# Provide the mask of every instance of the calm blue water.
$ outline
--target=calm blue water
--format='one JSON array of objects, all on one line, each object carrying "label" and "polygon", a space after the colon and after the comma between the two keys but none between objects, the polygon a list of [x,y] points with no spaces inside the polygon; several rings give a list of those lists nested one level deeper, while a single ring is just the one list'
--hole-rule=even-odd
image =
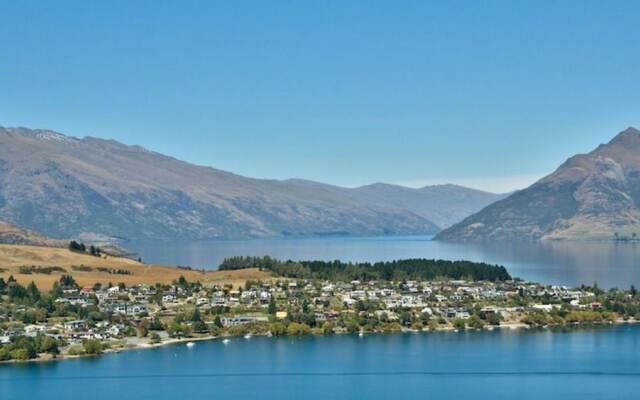
[{"label": "calm blue water", "polygon": [[282,259],[307,260],[311,259],[357,261],[380,261],[416,257],[449,259],[454,260],[465,259],[505,265],[514,276],[533,281],[574,286],[596,282],[603,287],[615,287],[628,288],[632,283],[640,287],[640,244],[626,244],[605,242],[589,243],[564,242],[534,243],[455,244],[432,241],[429,236],[402,237],[277,239],[225,241],[208,241],[181,243],[128,243],[128,247],[136,250],[147,262],[215,269],[225,257],[243,255],[263,256],[268,255]]},{"label": "calm blue water", "polygon": [[256,399],[507,399],[637,399],[640,395],[640,326],[617,327],[567,332],[535,331],[407,334],[356,336],[312,337],[299,339],[271,338],[234,339],[226,346],[219,341],[197,343],[193,349],[180,345],[151,350],[130,351],[98,358],[23,365],[0,365],[0,399],[70,399],[74,398],[107,399]]}]

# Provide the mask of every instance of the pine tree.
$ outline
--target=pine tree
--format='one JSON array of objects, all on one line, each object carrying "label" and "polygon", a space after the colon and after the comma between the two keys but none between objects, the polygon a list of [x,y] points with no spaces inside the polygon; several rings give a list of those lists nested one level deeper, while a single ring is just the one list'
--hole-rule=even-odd
[{"label": "pine tree", "polygon": [[40,300],[41,296],[39,291],[36,285],[35,285],[34,281],[30,281],[32,282],[26,287],[28,297],[34,302],[36,302]]},{"label": "pine tree", "polygon": [[275,300],[273,296],[271,296],[270,299],[268,307],[268,313],[272,315],[275,315],[277,311],[277,308]]}]

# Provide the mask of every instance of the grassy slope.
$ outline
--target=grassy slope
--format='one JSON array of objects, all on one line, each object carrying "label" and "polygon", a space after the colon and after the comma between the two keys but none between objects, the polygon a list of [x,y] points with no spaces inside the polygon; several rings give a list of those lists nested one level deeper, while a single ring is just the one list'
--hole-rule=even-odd
[{"label": "grassy slope", "polygon": [[[121,282],[130,285],[142,283],[148,284],[163,283],[170,283],[181,275],[190,281],[198,281],[208,284],[232,284],[236,287],[243,284],[248,279],[267,279],[269,275],[256,269],[233,271],[217,271],[205,272],[184,270],[173,267],[144,264],[130,259],[110,256],[96,257],[86,254],[78,254],[63,248],[58,248],[0,244],[0,277],[7,279],[9,275],[13,275],[20,284],[27,284],[33,280],[41,290],[49,290],[63,273],[41,274],[19,274],[19,266],[58,266],[64,268],[67,274],[71,274],[81,286],[92,285],[97,282],[106,283],[111,282],[115,284]],[[130,275],[112,274],[96,271],[97,267],[126,270],[133,273]],[[75,271],[70,267],[82,265],[91,267],[95,270],[88,272]]]}]

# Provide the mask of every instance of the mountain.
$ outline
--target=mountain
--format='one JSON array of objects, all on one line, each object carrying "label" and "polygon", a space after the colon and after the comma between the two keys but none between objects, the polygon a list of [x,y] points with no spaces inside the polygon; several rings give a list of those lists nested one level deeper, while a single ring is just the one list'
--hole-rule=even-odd
[{"label": "mountain", "polygon": [[418,215],[431,221],[443,229],[448,227],[462,220],[466,217],[507,196],[505,195],[491,193],[451,184],[426,186],[416,189],[382,183],[378,183],[353,189],[356,198],[371,204],[391,206],[402,209],[410,210]]},{"label": "mountain", "polygon": [[336,235],[432,234],[439,230],[438,226],[426,218],[409,210],[362,201],[329,185],[301,185],[295,182],[248,178],[212,168],[194,165],[135,146],[124,145],[115,141],[88,137],[81,139],[46,130],[33,130],[25,128],[0,128],[0,216],[3,220],[59,238],[82,237],[119,237],[131,239],[177,239],[237,238],[297,235]]},{"label": "mountain", "polygon": [[612,239],[616,233],[622,237],[640,233],[640,131],[634,128],[628,128],[606,144],[601,145],[590,153],[577,155],[569,159],[554,172],[535,183],[531,186],[489,206],[437,235],[436,239],[452,241],[499,240],[523,239],[527,240],[552,239],[587,240]]},{"label": "mountain", "polygon": [[448,227],[458,222],[498,200],[505,198],[508,194],[496,194],[451,184],[425,186],[421,188],[410,188],[398,185],[379,183],[353,188],[346,188],[328,185],[311,181],[296,179],[290,179],[289,183],[310,187],[321,188],[349,197],[356,201],[375,206],[406,210],[416,214],[436,224],[440,230]]},{"label": "mountain", "polygon": [[68,241],[53,239],[39,233],[26,229],[20,228],[12,224],[7,223],[3,221],[0,221],[0,244],[5,244],[28,245],[35,246],[58,247],[64,247],[68,245]]}]

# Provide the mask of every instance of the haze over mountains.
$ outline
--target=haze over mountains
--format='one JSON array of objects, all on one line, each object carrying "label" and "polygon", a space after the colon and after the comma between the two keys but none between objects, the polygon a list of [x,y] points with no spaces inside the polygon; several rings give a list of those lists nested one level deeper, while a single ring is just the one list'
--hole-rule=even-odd
[{"label": "haze over mountains", "polygon": [[611,239],[616,235],[629,237],[640,233],[640,132],[634,128],[628,128],[606,144],[601,145],[590,153],[572,156],[554,172],[529,187],[493,204],[438,234],[436,239],[452,241],[566,239],[576,240]]},{"label": "haze over mountains", "polygon": [[352,189],[299,180],[280,181],[248,178],[212,168],[194,165],[135,146],[124,145],[115,141],[88,137],[80,139],[51,131],[0,127],[0,219],[59,238],[108,236],[132,239],[193,239],[267,237],[275,236],[433,234],[496,200],[502,196],[450,185],[412,189],[391,185],[378,184]]}]

